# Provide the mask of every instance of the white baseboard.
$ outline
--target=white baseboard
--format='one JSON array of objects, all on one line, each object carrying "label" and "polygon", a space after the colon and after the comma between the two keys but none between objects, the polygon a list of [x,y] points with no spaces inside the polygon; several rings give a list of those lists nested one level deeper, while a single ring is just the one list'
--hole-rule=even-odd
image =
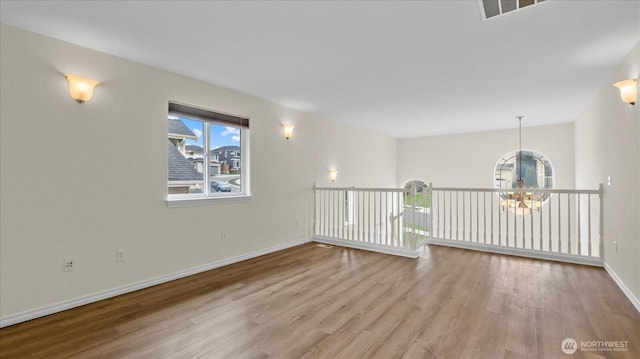
[{"label": "white baseboard", "polygon": [[323,243],[346,247],[360,249],[382,253],[406,257],[411,258],[416,258],[419,256],[419,252],[415,250],[401,248],[397,248],[386,246],[369,243],[345,240],[341,240],[328,237],[316,236],[312,238],[313,241]]},{"label": "white baseboard", "polygon": [[509,247],[470,242],[465,242],[453,240],[431,238],[427,242],[427,244],[432,244],[459,248],[475,250],[501,254],[511,255],[532,258],[550,260],[570,263],[588,265],[602,267],[604,262],[601,259],[556,253],[536,251],[532,250]]},{"label": "white baseboard", "polygon": [[285,249],[306,243],[311,242],[310,237],[305,239],[284,243],[279,245],[229,258],[177,272],[111,289],[96,293],[37,308],[0,318],[0,328],[12,325],[59,312],[131,292],[164,283],[217,268]]},{"label": "white baseboard", "polygon": [[629,289],[615,272],[605,261],[604,267],[607,272],[629,300],[638,312],[640,312],[640,302]]}]

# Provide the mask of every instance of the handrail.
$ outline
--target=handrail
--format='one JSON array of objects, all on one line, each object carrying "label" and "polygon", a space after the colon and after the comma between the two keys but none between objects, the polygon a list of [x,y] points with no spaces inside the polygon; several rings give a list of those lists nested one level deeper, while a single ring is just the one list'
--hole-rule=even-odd
[{"label": "handrail", "polygon": [[432,190],[445,191],[475,192],[509,193],[517,193],[521,192],[532,193],[547,193],[570,194],[598,194],[600,193],[598,189],[544,189],[522,188],[465,188],[443,187],[433,187]]},{"label": "handrail", "polygon": [[314,187],[314,190],[338,191],[352,191],[383,192],[395,193],[408,192],[408,189],[386,188],[369,188],[355,187]]},{"label": "handrail", "polygon": [[[600,189],[558,189],[512,188],[486,188],[464,187],[432,187],[432,190],[447,191],[481,192],[505,193],[517,192],[540,193],[553,193],[568,194],[566,193],[575,194],[579,193],[586,194],[599,194]],[[370,191],[381,192],[408,193],[411,189],[395,188],[378,188],[356,187],[352,186],[350,187],[314,187],[315,190],[344,191],[363,191],[372,192]]]}]

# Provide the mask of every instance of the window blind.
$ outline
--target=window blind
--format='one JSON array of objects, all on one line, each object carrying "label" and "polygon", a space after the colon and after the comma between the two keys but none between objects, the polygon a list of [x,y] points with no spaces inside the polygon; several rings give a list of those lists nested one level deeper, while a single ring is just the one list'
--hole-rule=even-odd
[{"label": "window blind", "polygon": [[242,117],[234,115],[217,112],[191,106],[169,102],[168,111],[169,115],[186,118],[190,118],[209,122],[213,122],[224,125],[227,125],[249,129],[249,118]]}]

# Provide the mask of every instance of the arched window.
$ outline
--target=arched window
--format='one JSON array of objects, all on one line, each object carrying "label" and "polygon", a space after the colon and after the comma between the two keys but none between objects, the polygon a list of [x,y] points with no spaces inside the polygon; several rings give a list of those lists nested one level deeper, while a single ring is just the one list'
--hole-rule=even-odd
[{"label": "arched window", "polygon": [[[494,176],[495,180],[494,184],[494,188],[515,189],[519,188],[519,180],[521,180],[523,189],[550,189],[554,187],[554,170],[550,160],[543,154],[539,152],[531,150],[515,150],[509,152],[501,157],[496,164],[494,171]],[[531,194],[530,196],[541,205],[547,202],[549,198],[549,194],[545,194],[541,196],[538,194]],[[509,193],[498,193],[502,202],[510,199]]]},{"label": "arched window", "polygon": [[[430,203],[430,199],[426,189],[428,186],[424,181],[415,179],[417,180],[411,180],[406,182],[403,188],[409,190],[406,194],[405,192],[404,204],[411,207],[415,202],[415,206],[418,207],[424,208],[428,207]],[[416,194],[414,198],[412,195],[411,188],[415,186],[416,190]]]}]

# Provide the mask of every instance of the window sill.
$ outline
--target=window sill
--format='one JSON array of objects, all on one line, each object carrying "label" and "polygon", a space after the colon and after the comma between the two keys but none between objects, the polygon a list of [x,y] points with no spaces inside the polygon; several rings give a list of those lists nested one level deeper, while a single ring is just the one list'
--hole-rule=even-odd
[{"label": "window sill", "polygon": [[252,195],[239,195],[237,196],[211,197],[185,198],[175,198],[167,199],[166,202],[168,208],[190,207],[194,206],[213,205],[221,204],[238,203],[247,203],[251,201]]}]

